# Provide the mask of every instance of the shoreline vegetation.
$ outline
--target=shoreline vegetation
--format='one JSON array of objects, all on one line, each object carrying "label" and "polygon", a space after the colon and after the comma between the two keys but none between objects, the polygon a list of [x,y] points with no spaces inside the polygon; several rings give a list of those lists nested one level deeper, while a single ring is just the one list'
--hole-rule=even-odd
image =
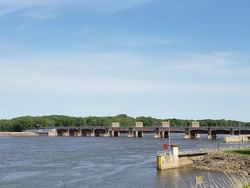
[{"label": "shoreline vegetation", "polygon": [[226,150],[223,152],[227,154],[238,155],[243,156],[250,157],[250,148],[240,148],[242,149],[227,150]]},{"label": "shoreline vegetation", "polygon": [[250,183],[248,184],[243,186],[243,188],[250,188]]},{"label": "shoreline vegetation", "polygon": [[[130,126],[134,126],[136,121],[142,121],[145,127],[150,126],[160,126],[162,121],[171,121],[171,126],[175,127],[182,126],[189,126],[193,120],[173,119],[175,118],[164,119],[160,119],[152,117],[147,117],[143,116],[137,117],[132,117],[125,114],[121,114],[114,116],[105,116],[99,117],[95,116],[83,117],[76,117],[60,115],[38,116],[24,116],[11,119],[0,119],[0,131],[5,132],[20,132],[29,129],[49,128],[62,127],[73,127],[96,126],[110,126],[112,122],[120,122],[120,125],[126,127]],[[219,120],[205,119],[203,120],[199,120],[201,128],[202,127],[239,127],[239,125],[242,127],[250,127],[250,122],[241,122],[234,120],[225,120],[223,119]]]}]

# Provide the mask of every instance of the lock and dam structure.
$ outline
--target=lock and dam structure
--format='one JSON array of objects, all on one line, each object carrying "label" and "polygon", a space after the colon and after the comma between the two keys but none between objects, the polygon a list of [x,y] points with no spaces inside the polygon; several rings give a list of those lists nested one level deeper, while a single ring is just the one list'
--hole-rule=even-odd
[{"label": "lock and dam structure", "polygon": [[168,138],[169,134],[178,133],[183,133],[183,137],[186,139],[198,139],[201,134],[206,134],[208,139],[216,139],[217,135],[221,134],[230,136],[237,135],[242,135],[244,141],[250,141],[250,127],[244,127],[240,128],[234,127],[200,127],[199,122],[196,121],[192,122],[191,126],[183,127],[172,127],[169,121],[164,121],[161,125],[148,127],[143,126],[143,122],[136,122],[134,126],[130,127],[121,127],[119,122],[112,122],[111,126],[100,126],[78,127],[59,127],[51,129],[46,129],[32,130],[39,135],[56,136],[73,137],[71,136],[80,137],[97,137],[101,136],[106,137],[118,137],[122,134],[127,134],[128,137],[133,138],[140,138],[144,136],[144,134],[151,133],[156,138]]}]

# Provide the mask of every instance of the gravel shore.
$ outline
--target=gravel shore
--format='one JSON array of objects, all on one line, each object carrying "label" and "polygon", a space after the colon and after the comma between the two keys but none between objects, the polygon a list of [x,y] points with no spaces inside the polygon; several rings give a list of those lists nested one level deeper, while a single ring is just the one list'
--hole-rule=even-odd
[{"label": "gravel shore", "polygon": [[203,156],[194,158],[193,161],[193,167],[196,168],[206,170],[217,171],[226,173],[230,174],[234,174],[248,178],[250,178],[250,157],[244,156],[239,155],[227,154],[223,152],[212,152]]}]

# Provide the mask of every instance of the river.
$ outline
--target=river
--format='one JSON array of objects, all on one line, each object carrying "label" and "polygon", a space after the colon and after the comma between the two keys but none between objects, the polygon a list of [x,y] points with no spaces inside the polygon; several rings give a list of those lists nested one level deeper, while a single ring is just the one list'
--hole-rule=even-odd
[{"label": "river", "polygon": [[[91,137],[0,137],[0,188],[82,188],[86,187],[113,188],[154,188],[152,187],[182,188],[195,187],[195,176],[203,175],[205,179],[206,187],[229,187],[234,187],[231,179],[221,173],[198,170],[189,168],[181,169],[175,169],[159,172],[156,171],[156,152],[162,150],[162,144],[168,142],[168,139],[154,139],[152,135],[145,135],[144,138],[128,138],[124,135],[117,138]],[[199,140],[183,140],[183,134],[173,134],[170,141],[175,144],[179,144],[180,149],[213,148],[217,147],[219,142],[221,147],[229,146],[231,145],[222,143],[222,136],[215,140],[207,140],[204,134]]]}]

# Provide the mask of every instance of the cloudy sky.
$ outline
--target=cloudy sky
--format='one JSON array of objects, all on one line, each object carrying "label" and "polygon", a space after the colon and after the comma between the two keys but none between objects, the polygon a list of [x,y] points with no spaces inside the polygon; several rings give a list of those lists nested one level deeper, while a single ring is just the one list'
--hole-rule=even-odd
[{"label": "cloudy sky", "polygon": [[199,119],[209,118],[220,119],[234,119],[246,121],[250,121],[250,13],[249,9],[250,4],[249,0],[136,0],[0,0],[0,118],[11,118],[24,115],[37,115],[60,114],[77,116],[100,115],[113,115],[124,113],[133,116],[143,115],[164,118],[176,118]]}]

